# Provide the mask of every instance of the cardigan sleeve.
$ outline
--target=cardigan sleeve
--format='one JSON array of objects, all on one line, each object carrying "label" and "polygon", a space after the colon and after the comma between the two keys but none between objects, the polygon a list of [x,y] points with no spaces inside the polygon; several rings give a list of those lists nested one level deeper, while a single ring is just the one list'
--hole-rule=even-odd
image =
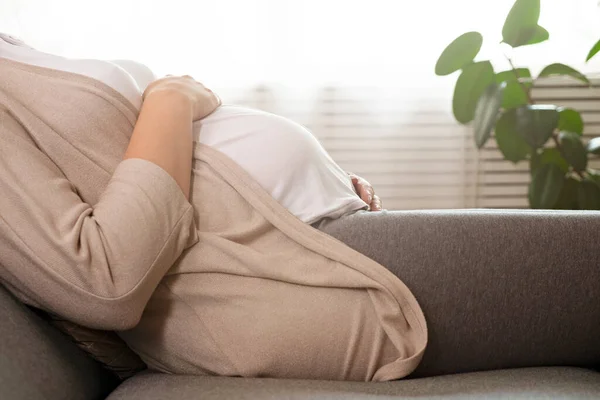
[{"label": "cardigan sleeve", "polygon": [[25,302],[47,310],[79,324],[99,329],[114,330],[129,329],[137,324],[148,300],[164,275],[186,248],[198,241],[193,208],[174,179],[158,165],[143,159],[126,159],[118,165],[99,201],[93,206],[82,201],[71,183],[54,163],[28,138],[18,134],[0,117],[0,280]]}]

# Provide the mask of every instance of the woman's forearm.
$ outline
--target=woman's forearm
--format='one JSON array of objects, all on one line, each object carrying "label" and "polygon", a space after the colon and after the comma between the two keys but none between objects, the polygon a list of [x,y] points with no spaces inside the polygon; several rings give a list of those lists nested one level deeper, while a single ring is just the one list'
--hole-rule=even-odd
[{"label": "woman's forearm", "polygon": [[138,120],[136,124],[127,150],[123,159],[134,158],[146,159],[158,165],[173,177],[182,190],[187,199],[189,199],[193,141],[192,136],[192,126],[194,106],[188,98],[176,92],[166,91],[151,92],[145,99]]}]

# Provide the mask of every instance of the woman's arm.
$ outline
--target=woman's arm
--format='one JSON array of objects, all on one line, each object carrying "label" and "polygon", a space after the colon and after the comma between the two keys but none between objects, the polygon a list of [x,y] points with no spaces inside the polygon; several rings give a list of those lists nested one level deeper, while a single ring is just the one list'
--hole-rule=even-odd
[{"label": "woman's arm", "polygon": [[179,78],[175,77],[169,77],[155,82],[148,87],[144,95],[144,103],[124,158],[141,158],[153,162],[169,173],[177,182],[187,199],[189,199],[192,153],[192,120],[200,119],[211,113],[218,107],[220,100],[210,91],[190,77]]},{"label": "woman's arm", "polygon": [[180,187],[187,200],[189,198],[192,152],[192,106],[189,100],[177,93],[160,93],[156,95],[151,95],[146,98],[126,152],[124,159],[137,158],[146,159],[161,167],[172,176]]},{"label": "woman's arm", "polygon": [[169,78],[158,83],[148,92],[125,158],[117,167],[98,201],[92,205],[83,201],[72,184],[52,160],[37,146],[24,126],[12,115],[0,107],[0,204],[0,282],[25,302],[50,311],[78,324],[105,330],[129,329],[137,324],[147,302],[166,272],[188,247],[197,241],[193,207],[188,201],[192,138],[190,132],[192,119],[199,118],[213,110],[218,103],[215,96],[190,78]]}]

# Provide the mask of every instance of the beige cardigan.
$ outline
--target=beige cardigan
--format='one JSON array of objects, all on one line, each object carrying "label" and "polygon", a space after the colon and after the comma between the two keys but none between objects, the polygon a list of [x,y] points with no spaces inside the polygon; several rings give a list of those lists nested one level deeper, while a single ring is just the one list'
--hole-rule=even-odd
[{"label": "beige cardigan", "polygon": [[111,88],[90,78],[0,59],[0,247],[0,281],[22,300],[86,326],[117,331],[151,368],[173,373],[376,381],[403,378],[417,367],[428,340],[425,320],[419,305],[407,287],[386,268],[297,219],[269,195],[242,168],[218,151],[195,143],[191,194],[189,203],[172,177],[157,165],[142,159],[122,160],[137,117],[135,108]]}]

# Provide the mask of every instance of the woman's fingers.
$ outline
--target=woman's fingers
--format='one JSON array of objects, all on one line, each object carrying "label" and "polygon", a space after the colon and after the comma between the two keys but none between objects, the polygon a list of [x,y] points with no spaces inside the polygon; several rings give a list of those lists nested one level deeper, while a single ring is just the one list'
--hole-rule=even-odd
[{"label": "woman's fingers", "polygon": [[144,101],[150,92],[168,91],[182,94],[190,100],[193,107],[193,121],[199,120],[207,116],[213,112],[222,104],[220,99],[216,94],[209,90],[201,83],[197,81],[190,75],[176,76],[168,75],[165,77],[157,80],[151,83],[146,89],[142,96]]},{"label": "woman's fingers", "polygon": [[371,204],[374,194],[374,190],[372,186],[369,182],[362,178],[354,174],[349,173],[355,190],[362,200],[368,204]]},{"label": "woman's fingers", "polygon": [[382,211],[382,203],[380,197],[375,194],[372,185],[366,180],[352,173],[347,173],[351,178],[354,188],[356,192],[365,203],[369,204],[370,211]]},{"label": "woman's fingers", "polygon": [[366,202],[367,204],[371,204],[374,194],[374,190],[370,183],[364,179],[359,177],[358,178],[359,194],[362,200]]},{"label": "woman's fingers", "polygon": [[370,210],[373,211],[381,211],[382,209],[382,203],[380,197],[374,194],[373,199],[370,205]]}]

